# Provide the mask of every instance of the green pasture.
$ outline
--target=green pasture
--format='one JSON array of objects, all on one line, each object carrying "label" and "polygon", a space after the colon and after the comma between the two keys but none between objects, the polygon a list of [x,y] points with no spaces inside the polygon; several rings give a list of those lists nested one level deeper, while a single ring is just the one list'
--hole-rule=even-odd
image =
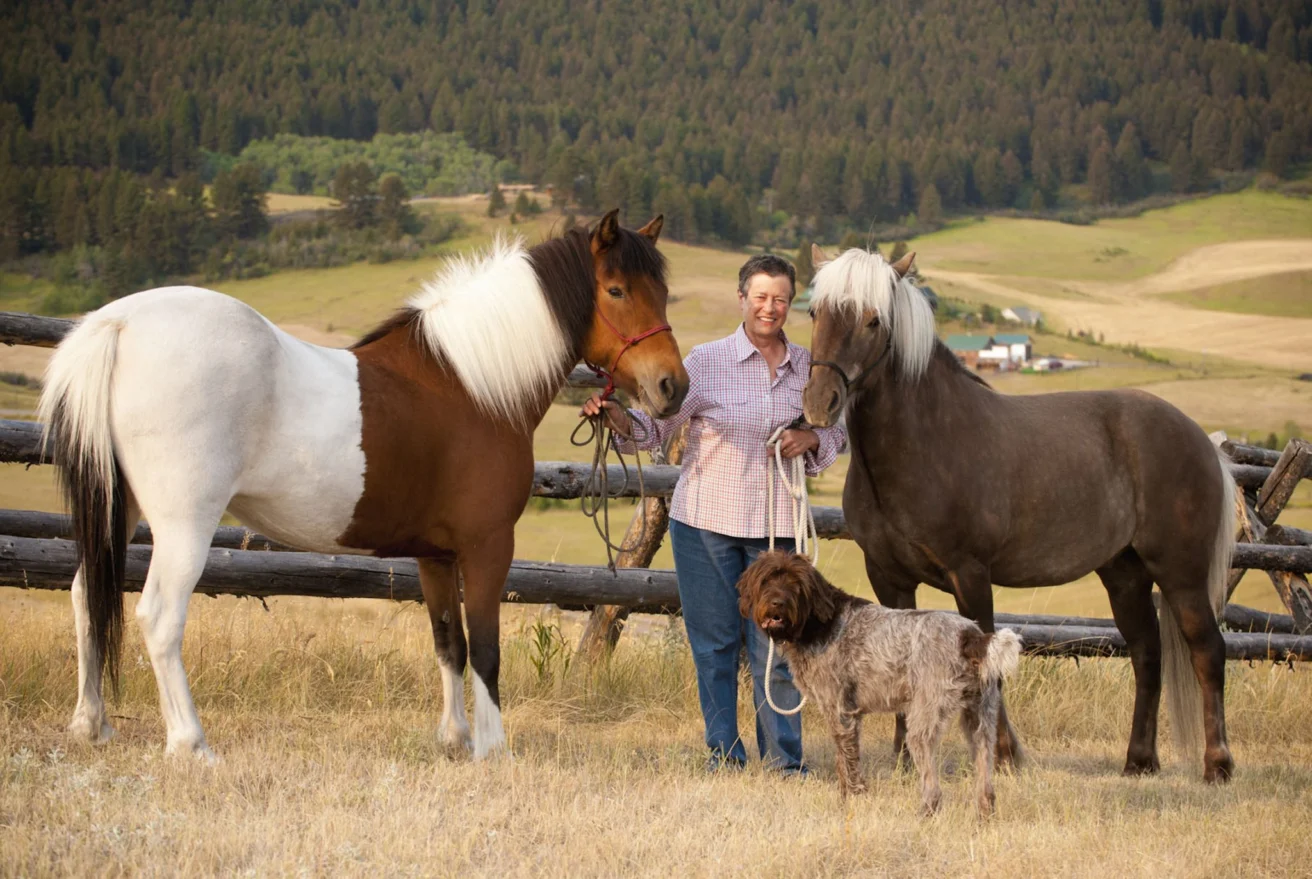
[{"label": "green pasture", "polygon": [[1287,317],[1312,318],[1312,272],[1303,271],[1276,274],[1198,289],[1165,294],[1164,298],[1182,305],[1232,313]]},{"label": "green pasture", "polygon": [[1280,239],[1312,237],[1312,201],[1252,189],[1193,201],[1124,219],[1108,219],[1086,226],[1036,220],[995,217],[955,220],[945,229],[915,239],[908,244],[922,255],[922,265],[932,275],[932,268],[1038,278],[1113,281],[1127,280],[1156,272],[1189,251],[1201,246],[1245,239]]}]

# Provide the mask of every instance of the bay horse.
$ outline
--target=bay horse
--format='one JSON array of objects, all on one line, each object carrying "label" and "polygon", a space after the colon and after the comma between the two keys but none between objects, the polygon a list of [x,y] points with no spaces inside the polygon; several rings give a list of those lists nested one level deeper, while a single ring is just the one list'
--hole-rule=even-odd
[{"label": "bay horse", "polygon": [[[205,564],[212,535],[226,509],[248,526],[307,551],[416,558],[443,682],[439,738],[481,759],[506,747],[498,687],[500,602],[514,547],[514,526],[526,506],[534,480],[533,431],[576,362],[608,365],[613,382],[665,417],[677,411],[689,385],[679,349],[666,320],[666,265],[655,246],[664,220],[659,216],[636,232],[620,228],[613,210],[593,230],[571,229],[536,246],[500,240],[480,258],[453,258],[395,315],[346,350],[320,347],[293,338],[237,299],[194,287],[157,288],[120,299],[84,317],[52,355],[39,408],[73,517],[81,564],[71,587],[78,645],[79,697],[69,731],[95,743],[111,736],[100,687],[106,667],[115,686],[121,639],[125,541],[143,514],[152,526],[155,547],[137,611],[158,685],[170,753],[191,753],[212,761],[180,658],[187,604]],[[474,729],[466,718],[463,674],[467,658],[473,669]],[[458,576],[462,577],[468,641],[463,628]]]},{"label": "bay horse", "polygon": [[[934,315],[926,298],[907,277],[914,253],[891,266],[879,256],[852,248],[830,261],[816,247],[811,375],[802,395],[805,418],[816,427],[832,424],[845,410],[852,452],[843,498],[845,520],[863,552],[870,582],[881,604],[914,609],[916,585],[923,582],[954,596],[959,612],[994,632],[992,584],[1011,588],[1064,584],[1095,570],[1107,589],[1116,625],[1127,640],[1135,678],[1135,700],[1125,775],[1158,772],[1157,723],[1164,665],[1172,724],[1184,755],[1197,754],[1200,716],[1205,734],[1204,779],[1227,781],[1234,770],[1224,724],[1225,648],[1216,619],[1225,602],[1225,581],[1235,540],[1235,486],[1220,455],[1199,426],[1173,406],[1143,391],[1123,390],[1011,396],[998,393],[965,367],[935,335]],[[999,717],[998,759],[1018,765],[1023,754],[1004,710]],[[894,749],[903,754],[906,721],[899,717]],[[1160,621],[1151,595],[1154,582],[1162,594]]]}]

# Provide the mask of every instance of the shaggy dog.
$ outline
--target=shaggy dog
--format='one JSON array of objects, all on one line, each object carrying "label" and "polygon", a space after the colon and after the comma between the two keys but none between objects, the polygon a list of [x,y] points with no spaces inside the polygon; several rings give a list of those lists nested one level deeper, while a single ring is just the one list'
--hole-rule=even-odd
[{"label": "shaggy dog", "polygon": [[976,768],[976,800],[981,817],[991,813],[995,803],[992,778],[1001,678],[1016,669],[1021,641],[1011,629],[987,635],[973,622],[954,613],[919,610],[892,610],[834,588],[803,556],[777,551],[761,554],[738,581],[741,611],[781,646],[799,690],[813,702],[827,722],[835,739],[840,789],[845,796],[865,791],[859,768],[859,718],[869,712],[897,712],[906,714],[907,744],[921,779],[924,814],[936,812],[941,798],[936,750],[953,715],[958,713]]}]

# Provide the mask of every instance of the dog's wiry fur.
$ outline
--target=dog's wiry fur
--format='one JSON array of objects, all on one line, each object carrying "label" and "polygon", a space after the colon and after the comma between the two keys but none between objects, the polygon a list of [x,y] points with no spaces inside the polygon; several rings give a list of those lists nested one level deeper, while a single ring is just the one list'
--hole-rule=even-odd
[{"label": "dog's wiry fur", "polygon": [[761,554],[738,582],[741,610],[780,645],[798,687],[824,716],[836,741],[839,786],[844,795],[865,791],[859,768],[859,726],[861,715],[873,712],[897,712],[906,714],[908,748],[921,777],[923,808],[927,814],[936,811],[941,797],[936,751],[952,715],[958,714],[975,763],[977,807],[981,815],[991,814],[994,804],[992,777],[998,712],[1001,699],[1000,680],[1016,668],[1021,639],[1009,629],[986,635],[975,623],[954,613],[917,610],[892,610],[834,588],[803,556],[779,551]]}]

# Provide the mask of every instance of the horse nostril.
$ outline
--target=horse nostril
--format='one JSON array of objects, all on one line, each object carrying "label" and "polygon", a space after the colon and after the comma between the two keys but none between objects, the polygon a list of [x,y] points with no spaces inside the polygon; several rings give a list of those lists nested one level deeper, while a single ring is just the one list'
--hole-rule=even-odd
[{"label": "horse nostril", "polygon": [[666,376],[659,381],[658,386],[661,393],[666,401],[673,400],[676,394],[676,384],[672,377]]},{"label": "horse nostril", "polygon": [[828,409],[831,413],[836,410],[839,404],[839,395],[837,391],[831,393]]}]

